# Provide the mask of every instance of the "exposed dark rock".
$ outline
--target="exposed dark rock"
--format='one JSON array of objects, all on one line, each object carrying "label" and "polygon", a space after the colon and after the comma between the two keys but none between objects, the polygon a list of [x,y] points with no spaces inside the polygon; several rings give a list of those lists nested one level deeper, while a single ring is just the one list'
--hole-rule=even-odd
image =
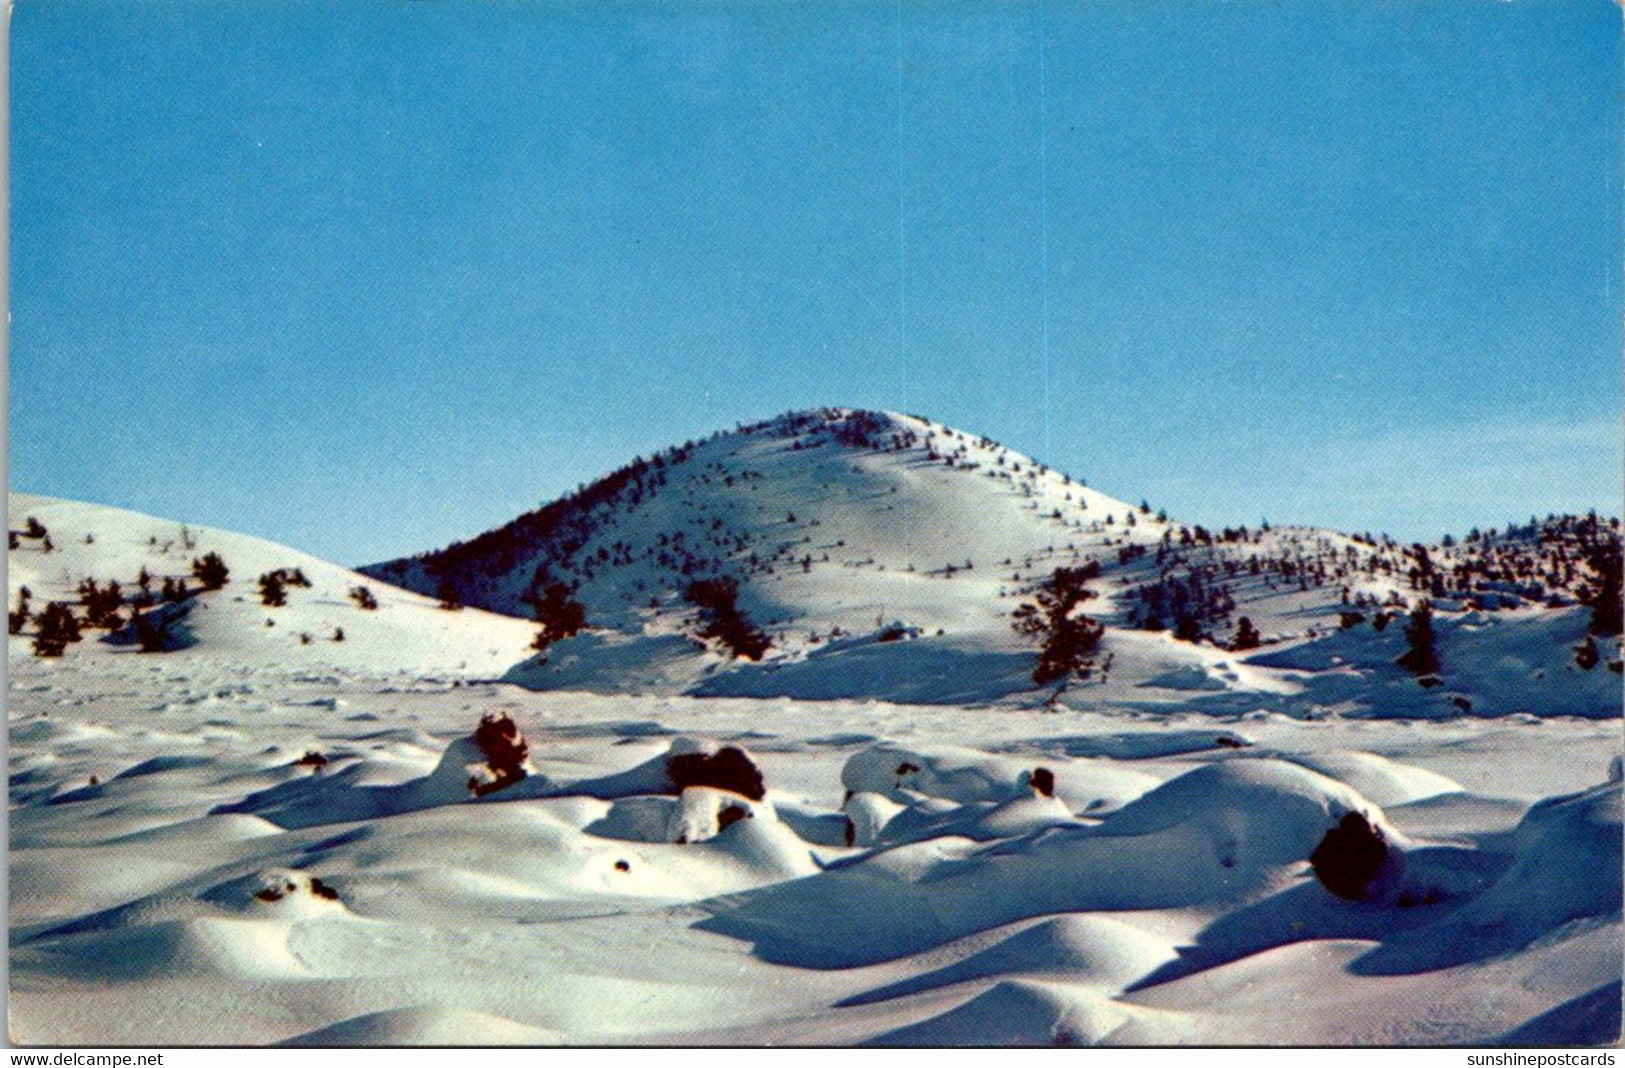
[{"label": "exposed dark rock", "polygon": [[1055,776],[1052,770],[1045,767],[1038,767],[1033,770],[1029,779],[1029,784],[1038,795],[1044,797],[1053,797],[1055,789]]},{"label": "exposed dark rock", "polygon": [[761,771],[742,750],[733,746],[724,746],[714,754],[684,753],[668,757],[666,762],[667,772],[678,793],[691,786],[711,787],[735,793],[753,800],[762,800],[765,796],[765,782]]},{"label": "exposed dark rock", "polygon": [[717,821],[719,833],[735,823],[752,817],[751,813],[745,806],[737,804],[729,804],[718,810]]},{"label": "exposed dark rock", "polygon": [[1319,881],[1333,894],[1348,901],[1363,899],[1386,858],[1388,846],[1382,831],[1360,813],[1350,812],[1343,817],[1338,826],[1330,830],[1308,858]]}]

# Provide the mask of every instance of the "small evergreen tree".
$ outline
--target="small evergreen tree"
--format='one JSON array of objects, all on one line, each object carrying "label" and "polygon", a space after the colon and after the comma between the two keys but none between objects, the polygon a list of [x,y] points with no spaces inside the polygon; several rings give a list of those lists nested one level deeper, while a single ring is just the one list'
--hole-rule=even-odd
[{"label": "small evergreen tree", "polygon": [[1089,573],[1083,568],[1062,567],[1035,590],[1033,602],[1023,603],[1014,611],[1012,626],[1017,632],[1040,641],[1039,657],[1032,676],[1036,685],[1067,681],[1075,674],[1086,673],[1104,634],[1104,626],[1081,612],[1082,605],[1097,595],[1085,586]]},{"label": "small evergreen tree", "polygon": [[735,656],[758,662],[771,646],[771,640],[753,624],[737,605],[738,583],[732,577],[694,581],[685,590],[685,598],[700,610],[700,625],[697,631],[698,637],[717,640]]},{"label": "small evergreen tree", "polygon": [[359,585],[349,590],[349,595],[359,608],[366,611],[374,611],[379,607],[378,601],[368,586]]},{"label": "small evergreen tree", "polygon": [[1232,645],[1233,650],[1240,651],[1258,648],[1261,644],[1261,635],[1249,618],[1244,616],[1238,620],[1236,633]]},{"label": "small evergreen tree", "polygon": [[31,595],[30,589],[26,585],[19,588],[16,608],[8,613],[8,633],[12,635],[20,635],[27,623],[30,615],[29,606]]},{"label": "small evergreen tree", "polygon": [[258,581],[262,605],[274,607],[280,607],[286,605],[286,591],[281,571],[274,571],[259,576]]},{"label": "small evergreen tree", "polygon": [[569,588],[561,582],[553,582],[546,585],[542,595],[533,602],[537,620],[542,626],[531,647],[542,652],[555,642],[579,633],[587,624],[584,604],[571,598]]},{"label": "small evergreen tree", "polygon": [[193,561],[193,573],[205,591],[221,590],[229,581],[229,569],[218,553],[212,551]]},{"label": "small evergreen tree", "polygon": [[442,610],[451,611],[460,611],[463,607],[462,600],[454,582],[448,576],[441,579],[438,589],[438,595],[440,602],[439,606]]},{"label": "small evergreen tree", "polygon": [[124,601],[121,587],[115,579],[105,587],[99,587],[94,579],[87,579],[80,587],[81,598],[86,610],[87,625],[101,629],[113,630],[123,626],[123,621],[119,613]]},{"label": "small evergreen tree", "polygon": [[1424,599],[1411,612],[1404,631],[1408,646],[1407,652],[1397,659],[1397,663],[1418,676],[1433,675],[1441,669],[1433,626],[1433,615],[1430,602]]},{"label": "small evergreen tree", "polygon": [[144,653],[160,653],[167,650],[169,638],[168,621],[161,617],[156,618],[151,614],[137,610],[133,614],[132,625],[139,650]]},{"label": "small evergreen tree", "polygon": [[34,653],[41,657],[60,657],[69,643],[80,640],[79,624],[70,607],[62,602],[51,602],[37,618],[37,631],[33,646]]},{"label": "small evergreen tree", "polygon": [[1588,630],[1593,635],[1604,637],[1618,637],[1625,628],[1625,604],[1622,600],[1621,572],[1622,568],[1621,547],[1619,541],[1613,541],[1593,549],[1590,558],[1591,566],[1598,576],[1597,585],[1590,592],[1586,602],[1593,608]]}]

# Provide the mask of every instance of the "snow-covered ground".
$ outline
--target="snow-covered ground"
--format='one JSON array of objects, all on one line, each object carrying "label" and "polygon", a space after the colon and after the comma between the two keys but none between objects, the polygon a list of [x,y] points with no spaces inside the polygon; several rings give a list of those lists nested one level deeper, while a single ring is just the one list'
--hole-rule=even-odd
[{"label": "snow-covered ground", "polygon": [[[1617,1036],[1621,952],[1619,782],[1604,784],[1622,746],[1617,720],[1302,721],[1268,712],[1233,719],[783,700],[547,694],[415,674],[227,665],[179,670],[161,657],[109,657],[94,674],[31,658],[12,659],[11,758],[12,1030],[21,1043],[357,1042],[588,1043],[1390,1043],[1599,1042]],[[660,763],[678,736],[701,736],[748,750],[763,770],[768,796],[728,827],[661,792]],[[1399,867],[1369,900],[1340,900],[1309,875],[1308,855],[1348,810],[1382,822]],[[445,750],[491,712],[511,714],[529,741],[533,776],[478,800],[438,769]],[[1053,800],[1021,784],[1039,766],[1054,772]],[[320,770],[297,764],[307,752],[327,758]]]},{"label": "snow-covered ground", "polygon": [[[11,1035],[22,1043],[100,1043],[1587,1044],[1618,1040],[1621,996],[1621,731],[1617,641],[1578,663],[1589,620],[1578,544],[1604,527],[1555,520],[1524,537],[1432,549],[1429,566],[1451,574],[1435,623],[1442,668],[1426,681],[1399,665],[1404,617],[1381,629],[1341,615],[1416,593],[1415,550],[1315,531],[1269,531],[1205,544],[1182,528],[935,424],[884,422],[886,448],[845,444],[839,415],[699,442],[635,501],[557,536],[500,539],[441,569],[463,577],[456,599],[510,612],[541,561],[587,603],[590,630],[534,655],[535,623],[411,592],[269,542],[92,505],[12,495],[9,598],[29,587],[30,615],[9,641]],[[1052,569],[1102,560],[1094,611],[1110,625],[1093,674],[1059,695],[1031,683],[1035,649],[1010,628],[1010,613]],[[740,602],[775,638],[761,663],[739,661],[696,639],[679,581],[731,569],[742,576]],[[1148,585],[1197,573],[1199,590],[1222,578],[1235,606],[1206,615],[1198,642],[1140,627]],[[39,612],[54,600],[82,614],[81,583],[122,584],[121,618],[50,657],[34,656]],[[165,652],[141,652],[130,617],[145,570]],[[213,551],[231,568],[225,587],[198,594],[192,563]],[[262,603],[257,577],[299,574],[280,605]],[[674,549],[678,527],[718,535],[705,553]],[[1228,649],[1240,614],[1261,630],[1259,649]],[[432,568],[368,568],[431,591]],[[188,595],[163,608],[162,585],[186,578]],[[777,523],[803,548],[764,549]]]}]

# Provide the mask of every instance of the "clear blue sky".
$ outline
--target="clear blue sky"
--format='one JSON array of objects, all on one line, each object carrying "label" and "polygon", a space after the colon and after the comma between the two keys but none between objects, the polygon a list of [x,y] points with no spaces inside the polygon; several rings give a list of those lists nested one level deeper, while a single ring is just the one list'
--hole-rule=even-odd
[{"label": "clear blue sky", "polygon": [[1620,510],[1621,13],[1609,0],[995,3],[559,3],[343,0],[18,0],[13,25],[11,476],[13,488],[110,503],[271,537],[353,564],[466,538],[651,449],[790,408],[833,404],[909,410],[1007,442],[1117,495],[1205,523],[1305,522],[1424,538],[1559,509]]}]

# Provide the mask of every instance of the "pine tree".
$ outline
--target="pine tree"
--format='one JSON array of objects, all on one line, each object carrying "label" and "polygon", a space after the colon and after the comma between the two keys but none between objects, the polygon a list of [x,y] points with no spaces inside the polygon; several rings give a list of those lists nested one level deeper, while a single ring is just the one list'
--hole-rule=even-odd
[{"label": "pine tree", "polygon": [[1593,609],[1588,629],[1591,634],[1602,637],[1619,636],[1625,628],[1623,616],[1625,606],[1622,602],[1621,573],[1622,569],[1621,546],[1617,540],[1594,548],[1589,561],[1598,578],[1597,585],[1585,600]]},{"label": "pine tree", "polygon": [[31,592],[26,585],[19,588],[16,608],[8,613],[8,633],[12,635],[20,635],[27,623],[30,614],[29,607]]},{"label": "pine tree", "polygon": [[1056,570],[1035,592],[1033,602],[1023,603],[1013,613],[1013,627],[1017,632],[1040,641],[1040,652],[1032,677],[1037,685],[1069,680],[1072,675],[1086,673],[1104,634],[1104,626],[1081,612],[1082,605],[1097,595],[1085,586],[1088,574],[1085,568],[1062,568]]},{"label": "pine tree", "polygon": [[570,597],[570,591],[564,583],[554,582],[546,585],[542,595],[533,602],[537,620],[542,626],[531,647],[542,652],[555,642],[579,633],[587,624],[584,605]]},{"label": "pine tree", "polygon": [[771,646],[771,640],[755,626],[737,605],[738,583],[732,577],[694,581],[684,591],[685,598],[700,610],[700,625],[696,632],[699,637],[717,640],[734,655],[758,662]]},{"label": "pine tree", "polygon": [[286,605],[286,591],[281,571],[274,571],[259,576],[258,583],[263,606],[280,607]]},{"label": "pine tree", "polygon": [[34,653],[41,657],[58,657],[64,654],[67,644],[80,640],[79,624],[70,607],[62,602],[51,602],[37,618],[37,631],[33,646]]},{"label": "pine tree", "polygon": [[1395,662],[1418,676],[1435,675],[1440,669],[1433,626],[1433,616],[1430,602],[1424,599],[1411,612],[1404,632],[1409,649]]},{"label": "pine tree", "polygon": [[136,610],[132,621],[132,625],[139,650],[144,653],[159,653],[167,651],[169,636],[167,619]]},{"label": "pine tree", "polygon": [[378,602],[368,586],[360,585],[349,590],[349,595],[359,608],[366,611],[375,611],[378,607]]},{"label": "pine tree", "polygon": [[211,551],[193,562],[193,573],[205,591],[221,590],[229,581],[229,569],[218,553]]},{"label": "pine tree", "polygon": [[1258,648],[1261,644],[1261,635],[1248,617],[1243,616],[1238,621],[1236,633],[1232,645],[1233,650],[1240,651]]}]

